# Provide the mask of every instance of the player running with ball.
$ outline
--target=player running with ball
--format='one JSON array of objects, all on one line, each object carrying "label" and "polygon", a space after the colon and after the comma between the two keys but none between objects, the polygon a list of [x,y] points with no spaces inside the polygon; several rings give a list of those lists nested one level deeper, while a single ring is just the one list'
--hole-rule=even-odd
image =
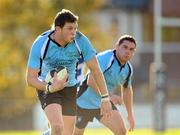
[{"label": "player running with ball", "polygon": [[[76,82],[77,84],[76,75],[76,64],[80,56],[83,58],[87,65],[90,69],[101,92],[101,94],[106,94],[108,93],[103,75],[99,67],[96,57],[96,53],[91,44],[86,36],[81,33],[77,31],[78,23],[78,17],[68,10],[63,9],[56,16],[54,20],[53,29],[46,32],[37,37],[33,44],[30,52],[28,64],[27,69],[27,82],[29,86],[36,88],[41,105],[48,119],[51,131],[51,135],[72,135],[73,133],[76,116]],[[55,71],[53,79],[51,83],[46,82],[45,79],[46,75],[52,70],[58,70],[62,66],[66,68],[68,73],[64,79],[58,79],[57,73]],[[109,116],[112,110],[111,105],[109,101],[105,101],[101,103],[102,115]]]}]

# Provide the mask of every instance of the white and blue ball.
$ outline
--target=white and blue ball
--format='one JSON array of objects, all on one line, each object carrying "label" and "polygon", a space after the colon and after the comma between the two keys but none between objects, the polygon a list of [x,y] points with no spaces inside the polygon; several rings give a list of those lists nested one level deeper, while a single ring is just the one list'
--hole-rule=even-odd
[{"label": "white and blue ball", "polygon": [[61,67],[57,69],[54,69],[48,72],[46,76],[45,81],[47,83],[52,83],[55,71],[57,74],[57,78],[60,80],[64,79],[68,73],[66,68],[65,67]]}]

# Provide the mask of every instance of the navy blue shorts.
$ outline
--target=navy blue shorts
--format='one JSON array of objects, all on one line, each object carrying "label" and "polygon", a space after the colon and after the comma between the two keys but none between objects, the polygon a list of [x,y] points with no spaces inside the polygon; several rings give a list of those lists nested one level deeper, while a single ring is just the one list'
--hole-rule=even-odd
[{"label": "navy blue shorts", "polygon": [[[77,116],[76,127],[80,129],[83,129],[87,126],[88,122],[92,122],[94,118],[95,118],[100,121],[100,120],[102,117],[102,115],[100,113],[100,109],[86,109],[82,108],[77,105]],[[113,111],[114,110],[117,110],[116,106],[111,102],[112,106]]]},{"label": "navy blue shorts", "polygon": [[71,87],[66,87],[63,89],[59,91],[53,93],[45,94],[43,91],[37,90],[39,101],[40,99],[41,106],[43,110],[47,105],[54,103],[60,104],[62,107],[62,113],[63,115],[74,116],[76,115],[76,99],[77,87],[75,86]]}]

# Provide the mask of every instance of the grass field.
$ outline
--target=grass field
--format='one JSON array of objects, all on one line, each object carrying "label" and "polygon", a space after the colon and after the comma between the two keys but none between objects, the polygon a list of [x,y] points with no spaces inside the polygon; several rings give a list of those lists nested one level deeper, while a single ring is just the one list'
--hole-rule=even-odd
[{"label": "grass field", "polygon": [[[131,132],[130,132],[126,135],[180,135],[180,129],[169,129],[164,132],[159,132],[157,133],[150,129],[136,129],[135,131]],[[5,130],[4,132],[0,132],[0,135],[42,135],[42,133],[33,131],[8,131],[6,132]],[[83,135],[114,135],[107,129],[86,129],[85,134]]]}]

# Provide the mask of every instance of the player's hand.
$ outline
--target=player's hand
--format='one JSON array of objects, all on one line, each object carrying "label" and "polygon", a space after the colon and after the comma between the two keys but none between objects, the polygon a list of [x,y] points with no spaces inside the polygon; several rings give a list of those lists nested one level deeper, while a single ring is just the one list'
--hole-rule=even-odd
[{"label": "player's hand", "polygon": [[128,116],[127,118],[129,123],[129,127],[128,131],[133,131],[135,126],[134,116],[132,115],[133,116]]},{"label": "player's hand", "polygon": [[112,106],[110,102],[110,100],[104,100],[106,101],[101,101],[101,105],[100,112],[102,116],[103,114],[103,119],[107,119],[111,116],[112,110]]},{"label": "player's hand", "polygon": [[122,97],[117,95],[111,94],[110,97],[110,101],[115,105],[121,105],[123,102],[122,98],[120,98]]},{"label": "player's hand", "polygon": [[57,74],[55,71],[53,78],[52,84],[51,84],[49,89],[50,91],[50,93],[52,93],[63,89],[67,84],[68,75],[66,75],[66,77],[62,79],[63,80],[58,79]]}]

